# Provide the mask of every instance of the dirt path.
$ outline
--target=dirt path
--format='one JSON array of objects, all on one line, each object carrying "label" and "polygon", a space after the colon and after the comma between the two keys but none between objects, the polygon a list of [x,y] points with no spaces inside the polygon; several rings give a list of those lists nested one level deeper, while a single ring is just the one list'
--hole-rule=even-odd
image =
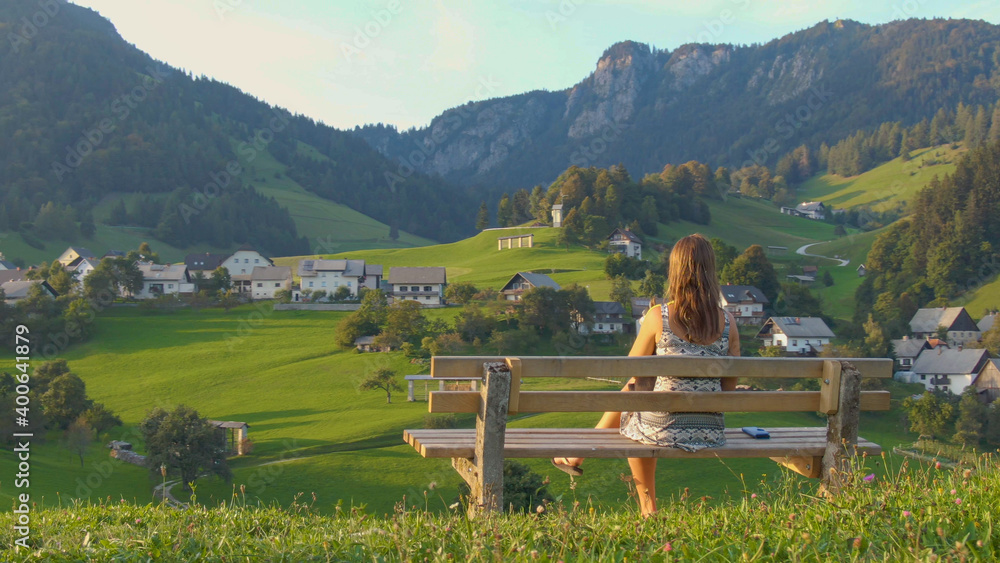
[{"label": "dirt path", "polygon": [[847,266],[850,262],[850,260],[843,259],[824,256],[815,254],[811,254],[807,252],[807,249],[812,246],[820,244],[824,244],[824,242],[831,242],[829,241],[825,241],[823,242],[813,243],[805,245],[797,249],[796,252],[797,254],[806,256],[822,258],[838,262],[841,267]]}]

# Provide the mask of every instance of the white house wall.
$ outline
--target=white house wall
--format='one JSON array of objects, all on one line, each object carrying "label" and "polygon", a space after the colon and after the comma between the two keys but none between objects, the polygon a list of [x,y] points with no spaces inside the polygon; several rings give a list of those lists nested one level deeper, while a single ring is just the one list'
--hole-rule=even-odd
[{"label": "white house wall", "polygon": [[268,266],[272,264],[262,255],[256,251],[241,250],[236,252],[224,261],[222,266],[226,268],[231,276],[236,275],[248,275],[252,273],[254,267],[259,266]]}]

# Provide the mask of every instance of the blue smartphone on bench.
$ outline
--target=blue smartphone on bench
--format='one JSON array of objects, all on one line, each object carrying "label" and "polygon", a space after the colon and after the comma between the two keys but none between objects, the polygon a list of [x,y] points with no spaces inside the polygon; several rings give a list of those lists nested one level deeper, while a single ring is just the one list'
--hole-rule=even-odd
[{"label": "blue smartphone on bench", "polygon": [[762,428],[756,427],[743,427],[742,431],[748,435],[756,439],[769,439],[770,436],[768,431]]}]

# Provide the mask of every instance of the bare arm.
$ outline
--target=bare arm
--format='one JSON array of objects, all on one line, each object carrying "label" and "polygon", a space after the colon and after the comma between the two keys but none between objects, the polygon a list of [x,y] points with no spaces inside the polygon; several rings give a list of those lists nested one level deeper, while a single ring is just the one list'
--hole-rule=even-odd
[{"label": "bare arm", "polygon": [[[725,312],[729,319],[729,356],[739,357],[741,353],[739,333],[735,317],[729,311]],[[735,390],[737,382],[737,377],[728,377],[721,380],[722,391],[731,391]]]},{"label": "bare arm", "polygon": [[631,356],[646,356],[653,355],[655,351],[655,345],[662,329],[662,314],[660,304],[650,308],[644,317],[638,334],[628,355]]}]

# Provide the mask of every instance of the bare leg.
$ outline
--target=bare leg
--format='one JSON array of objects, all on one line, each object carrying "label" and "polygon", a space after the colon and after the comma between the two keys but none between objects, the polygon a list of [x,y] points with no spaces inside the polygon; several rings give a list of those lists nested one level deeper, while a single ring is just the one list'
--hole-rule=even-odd
[{"label": "bare leg", "polygon": [[[594,428],[602,429],[616,428],[620,426],[621,412],[606,412]],[[555,458],[555,462],[575,466],[580,466],[585,458]],[[631,380],[620,390],[624,392],[631,391],[635,380]]]},{"label": "bare leg", "polygon": [[656,458],[628,458],[629,464],[631,469],[640,507],[641,515],[648,516],[656,512],[655,476]]}]

